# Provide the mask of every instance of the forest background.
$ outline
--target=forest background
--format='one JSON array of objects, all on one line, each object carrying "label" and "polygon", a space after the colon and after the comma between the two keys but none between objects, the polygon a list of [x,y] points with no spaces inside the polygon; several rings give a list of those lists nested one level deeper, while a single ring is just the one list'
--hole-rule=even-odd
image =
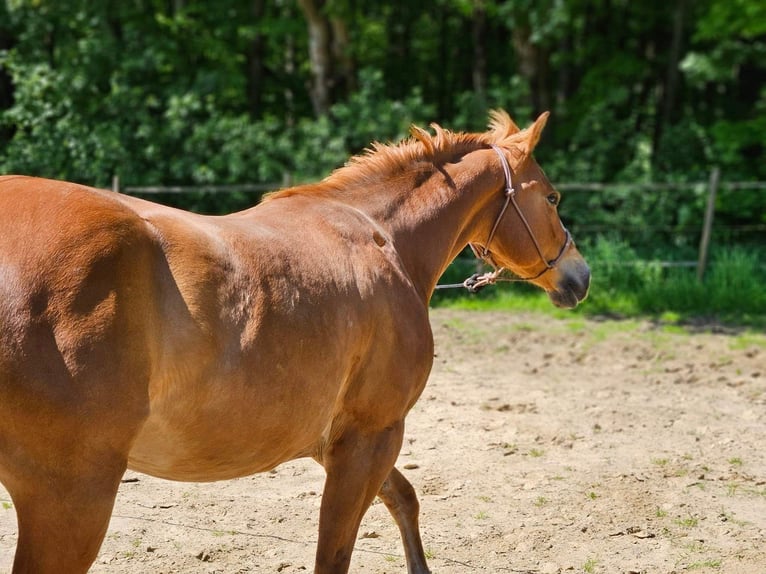
[{"label": "forest background", "polygon": [[[375,141],[396,141],[406,136],[410,124],[438,123],[453,130],[483,131],[489,108],[506,108],[522,127],[544,110],[553,112],[536,157],[554,182],[596,182],[608,185],[599,191],[566,190],[561,213],[588,256],[615,263],[600,274],[625,288],[680,272],[650,262],[695,259],[711,171],[720,168],[721,181],[745,184],[720,188],[716,202],[713,256],[734,265],[726,282],[748,273],[757,279],[750,290],[731,292],[732,305],[766,314],[763,280],[766,189],[752,182],[766,182],[766,4],[761,0],[669,0],[661,3],[618,0],[438,0],[432,2],[353,0],[7,0],[0,5],[0,173],[26,173],[109,187],[117,174],[122,186],[256,184],[272,186],[319,179]],[[223,213],[250,205],[259,198],[249,193],[212,194],[200,191],[151,198],[206,213]],[[681,308],[694,288],[703,302],[710,292],[690,282],[679,291]],[[631,260],[650,264],[624,267]]]}]

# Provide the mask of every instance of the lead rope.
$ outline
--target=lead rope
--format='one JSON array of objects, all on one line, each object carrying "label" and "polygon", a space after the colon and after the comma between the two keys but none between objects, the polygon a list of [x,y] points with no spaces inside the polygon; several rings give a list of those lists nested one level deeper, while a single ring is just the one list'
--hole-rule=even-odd
[{"label": "lead rope", "polygon": [[476,293],[485,286],[494,284],[499,280],[498,276],[502,269],[497,269],[491,272],[486,272],[482,274],[476,273],[465,279],[462,283],[448,284],[440,284],[435,286],[435,289],[441,289],[464,288],[472,293]]}]

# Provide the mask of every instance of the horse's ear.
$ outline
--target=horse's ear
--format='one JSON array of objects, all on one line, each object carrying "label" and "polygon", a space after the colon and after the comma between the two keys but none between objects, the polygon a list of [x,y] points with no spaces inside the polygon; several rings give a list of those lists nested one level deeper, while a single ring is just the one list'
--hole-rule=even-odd
[{"label": "horse's ear", "polygon": [[489,112],[490,119],[489,126],[490,131],[494,134],[497,142],[519,132],[520,129],[511,118],[507,112],[501,109],[496,109]]},{"label": "horse's ear", "polygon": [[532,125],[524,131],[528,134],[522,146],[525,148],[526,155],[531,155],[534,149],[537,145],[540,139],[543,130],[547,122],[550,113],[547,111],[542,113]]}]

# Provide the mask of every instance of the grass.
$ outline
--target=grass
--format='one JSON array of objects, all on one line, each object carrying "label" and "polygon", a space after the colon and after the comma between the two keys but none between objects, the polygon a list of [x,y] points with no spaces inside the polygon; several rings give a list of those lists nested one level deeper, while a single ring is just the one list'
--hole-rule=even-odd
[{"label": "grass", "polygon": [[598,560],[590,558],[583,564],[583,570],[585,573],[592,574],[596,571],[596,567],[598,564]]},{"label": "grass", "polygon": [[711,559],[707,560],[695,562],[688,565],[683,569],[687,570],[691,570],[690,571],[702,569],[713,568],[717,569],[721,567],[721,561],[717,559]]},{"label": "grass", "polygon": [[762,334],[746,333],[738,335],[731,340],[730,347],[733,350],[743,350],[752,347],[759,347],[766,350],[766,338]]},{"label": "grass", "polygon": [[693,528],[699,525],[699,519],[690,515],[689,517],[676,519],[675,523],[679,526],[686,528]]},{"label": "grass", "polygon": [[[684,325],[701,319],[756,329],[766,328],[766,291],[761,287],[766,281],[766,267],[759,253],[738,248],[721,248],[711,260],[705,278],[699,281],[693,268],[664,268],[656,262],[641,261],[635,251],[627,245],[599,239],[584,254],[592,269],[592,282],[589,298],[575,310],[575,314],[629,317],[651,316],[672,330],[674,325]],[[438,292],[433,301],[434,305],[476,310],[536,311],[559,316],[571,316],[572,312],[555,309],[542,291],[530,285],[514,284],[485,289],[477,295]],[[453,265],[467,267],[465,261]]]}]

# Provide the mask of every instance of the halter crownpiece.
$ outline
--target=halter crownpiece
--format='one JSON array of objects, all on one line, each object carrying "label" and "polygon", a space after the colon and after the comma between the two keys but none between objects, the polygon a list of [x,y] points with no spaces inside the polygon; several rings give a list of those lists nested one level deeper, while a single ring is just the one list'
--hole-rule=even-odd
[{"label": "halter crownpiece", "polygon": [[[475,256],[492,267],[494,271],[482,274],[475,274],[468,278],[463,283],[448,285],[439,285],[435,288],[447,288],[462,287],[472,292],[476,292],[485,286],[501,281],[511,282],[530,281],[538,278],[548,271],[556,266],[572,241],[570,232],[561,224],[565,234],[565,240],[555,258],[551,260],[546,259],[531,227],[516,200],[516,191],[513,186],[512,173],[505,154],[499,146],[489,145],[499,156],[505,180],[505,187],[504,191],[505,201],[492,227],[487,240],[481,248],[472,243],[469,244]],[[528,277],[499,277],[505,269],[496,265],[489,249],[491,243],[509,204],[513,205],[521,221],[524,225],[545,267],[536,275]]]}]

